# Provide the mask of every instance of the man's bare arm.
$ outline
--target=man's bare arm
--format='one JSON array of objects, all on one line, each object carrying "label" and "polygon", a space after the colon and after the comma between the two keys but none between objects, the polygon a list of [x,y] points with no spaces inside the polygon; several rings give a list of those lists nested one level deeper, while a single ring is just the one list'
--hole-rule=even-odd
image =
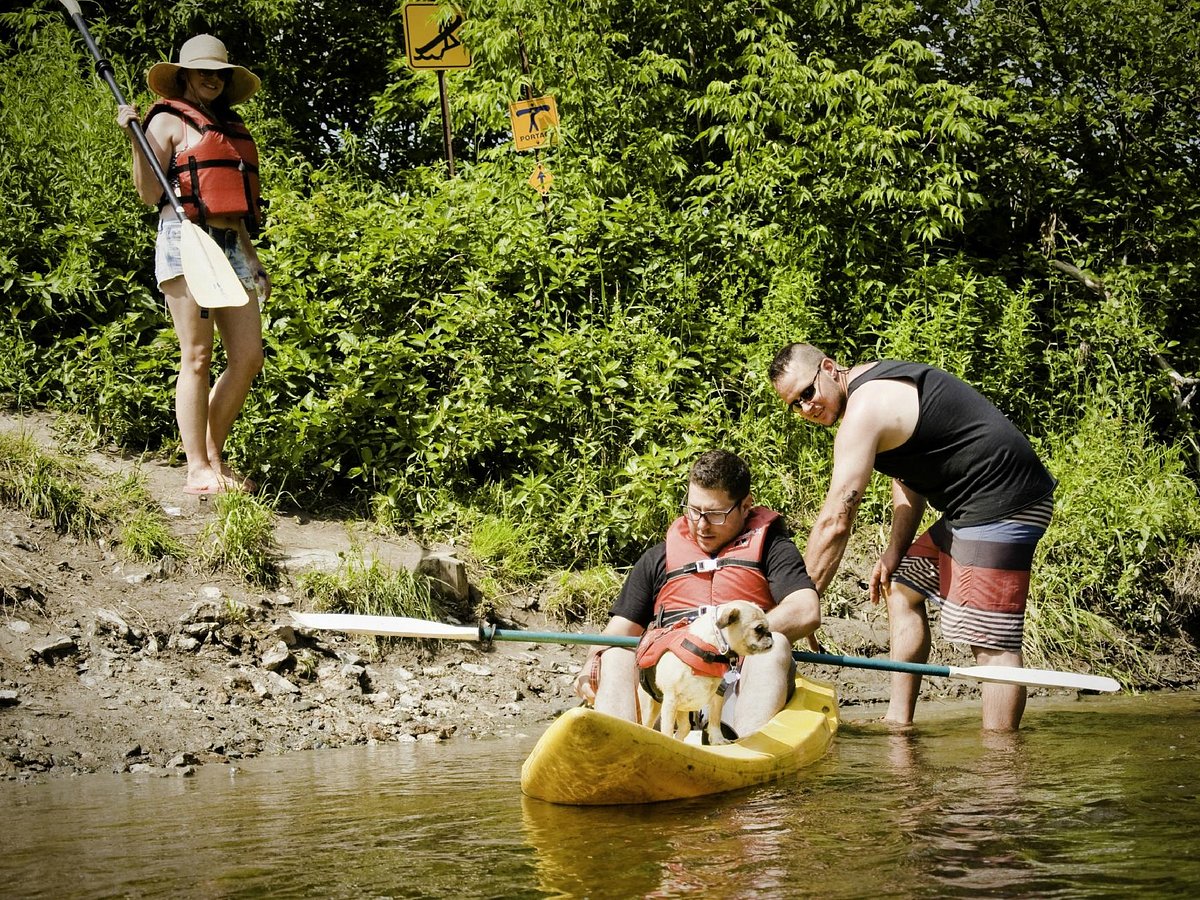
[{"label": "man's bare arm", "polygon": [[877,437],[867,428],[859,427],[848,417],[839,429],[834,445],[834,463],[830,487],[810,533],[804,552],[805,565],[819,592],[823,594],[839,567],[862,499],[872,473]]},{"label": "man's bare arm", "polygon": [[802,588],[789,594],[775,607],[768,612],[768,621],[773,632],[783,633],[792,644],[815,633],[820,624],[820,605],[818,593],[810,588]]},{"label": "man's bare arm", "polygon": [[893,518],[888,547],[874,567],[869,586],[870,601],[876,603],[888,590],[892,576],[914,538],[922,520],[927,504],[926,498],[912,490],[896,479],[892,481]]}]

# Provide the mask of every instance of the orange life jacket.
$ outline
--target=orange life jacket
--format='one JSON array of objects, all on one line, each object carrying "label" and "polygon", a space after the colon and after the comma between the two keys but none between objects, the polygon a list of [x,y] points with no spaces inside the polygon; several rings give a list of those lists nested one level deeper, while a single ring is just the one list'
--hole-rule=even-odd
[{"label": "orange life jacket", "polygon": [[780,515],[766,507],[756,506],[751,509],[744,531],[720,551],[716,557],[710,557],[692,538],[689,523],[682,515],[671,525],[666,538],[666,580],[656,599],[656,611],[667,612],[718,604],[744,598],[767,611],[777,605],[764,570],[763,556],[768,528]]},{"label": "orange life jacket", "polygon": [[[198,107],[183,99],[158,99],[146,116],[145,125],[157,114],[166,113],[177,116],[201,134],[198,144],[179,151],[172,159],[166,174],[169,181],[177,187],[177,196],[189,218],[204,226],[208,216],[243,216],[252,233],[260,223],[262,202],[260,192],[258,151],[255,142],[239,117],[227,122],[216,122]],[[160,208],[168,202],[165,196],[159,202]]]}]

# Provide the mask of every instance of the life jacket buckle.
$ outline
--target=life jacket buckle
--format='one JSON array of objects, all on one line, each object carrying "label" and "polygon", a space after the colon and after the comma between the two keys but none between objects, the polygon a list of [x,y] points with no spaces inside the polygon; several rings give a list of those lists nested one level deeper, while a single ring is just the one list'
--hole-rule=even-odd
[{"label": "life jacket buckle", "polygon": [[714,572],[719,568],[719,559],[715,558],[705,558],[696,561],[696,571],[701,573]]}]

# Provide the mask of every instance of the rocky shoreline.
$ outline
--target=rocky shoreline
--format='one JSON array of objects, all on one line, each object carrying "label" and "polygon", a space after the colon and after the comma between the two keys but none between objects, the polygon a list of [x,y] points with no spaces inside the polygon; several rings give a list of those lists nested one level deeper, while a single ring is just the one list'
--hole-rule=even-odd
[{"label": "rocky shoreline", "polygon": [[[561,712],[579,703],[572,686],[585,650],[569,645],[504,642],[488,647],[472,643],[374,638],[297,629],[290,611],[308,607],[297,583],[288,575],[280,589],[262,591],[188,565],[147,567],[126,563],[109,548],[59,535],[47,525],[0,508],[0,778],[23,781],[100,772],[190,773],[199,764],[372,742],[436,741],[537,733]],[[337,556],[329,523],[291,523],[279,554],[313,565]],[[567,630],[540,614],[532,597],[510,613],[503,627],[545,632]],[[840,690],[868,700],[883,696],[887,680],[878,673],[846,674],[838,674]],[[876,646],[878,628],[862,623],[844,623],[839,632]],[[392,546],[400,556],[412,548]]]},{"label": "rocky shoreline", "polygon": [[[133,567],[67,539],[33,523],[18,523],[8,512],[0,515],[0,572],[5,572],[3,618],[0,622],[0,778],[23,780],[98,772],[184,772],[199,764],[375,741],[413,741],[514,733],[536,727],[576,702],[570,692],[577,664],[567,648],[516,644],[490,650],[463,644],[389,641],[296,630],[289,619],[296,603],[286,591],[255,593],[239,585],[206,579],[193,586],[188,577],[167,577]],[[12,559],[14,552],[41,560],[59,558],[48,577],[11,578],[29,573],[29,559]]]}]

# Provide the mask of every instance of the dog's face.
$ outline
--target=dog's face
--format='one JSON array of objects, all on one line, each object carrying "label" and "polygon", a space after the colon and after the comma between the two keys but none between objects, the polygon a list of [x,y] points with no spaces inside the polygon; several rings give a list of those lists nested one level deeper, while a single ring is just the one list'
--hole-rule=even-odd
[{"label": "dog's face", "polygon": [[723,604],[717,608],[717,627],[725,636],[732,651],[741,656],[751,655],[769,650],[773,647],[773,636],[764,611],[759,607],[747,601],[738,600]]}]

